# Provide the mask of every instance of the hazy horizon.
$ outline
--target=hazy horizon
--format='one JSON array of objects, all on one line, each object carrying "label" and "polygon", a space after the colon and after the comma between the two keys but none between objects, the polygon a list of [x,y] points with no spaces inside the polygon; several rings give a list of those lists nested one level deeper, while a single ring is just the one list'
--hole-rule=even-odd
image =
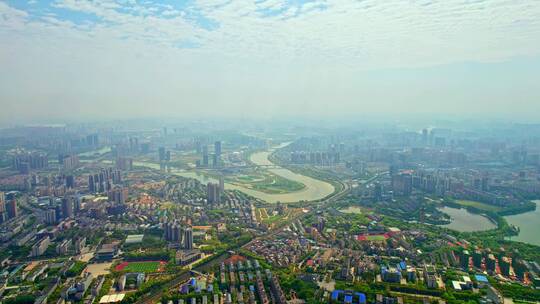
[{"label": "hazy horizon", "polygon": [[235,0],[158,1],[105,1],[52,0],[48,1],[0,1],[0,102],[2,109],[0,116],[3,126],[23,123],[147,117],[202,117],[268,118],[291,117],[332,118],[361,116],[378,117],[450,116],[470,119],[476,116],[513,121],[540,122],[540,87],[538,83],[540,62],[540,1],[414,1],[337,1],[275,0],[248,2]]}]

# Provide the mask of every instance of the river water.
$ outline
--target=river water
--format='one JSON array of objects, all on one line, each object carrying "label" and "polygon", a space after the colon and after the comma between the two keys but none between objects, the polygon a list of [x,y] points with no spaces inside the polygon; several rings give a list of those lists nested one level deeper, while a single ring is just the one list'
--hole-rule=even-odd
[{"label": "river water", "polygon": [[520,231],[519,235],[509,238],[510,239],[516,241],[524,242],[540,246],[540,200],[534,200],[537,206],[535,211],[528,212],[516,215],[506,216],[505,218],[509,223],[519,227]]},{"label": "river water", "polygon": [[[296,202],[304,200],[308,201],[321,199],[333,193],[334,187],[329,183],[296,173],[282,167],[272,168],[267,170],[276,175],[304,184],[305,186],[302,190],[281,194],[271,194],[228,183],[225,183],[225,189],[232,190],[238,190],[252,196],[271,203],[282,202]],[[196,172],[177,169],[172,169],[171,173],[181,176],[196,179],[204,184],[210,182],[218,182],[217,180]],[[258,152],[251,155],[250,161],[256,165],[274,165],[268,158],[273,150],[268,151]],[[155,169],[159,169],[159,164],[143,162],[135,162],[135,165],[147,167]],[[275,148],[283,147],[281,145]]]}]

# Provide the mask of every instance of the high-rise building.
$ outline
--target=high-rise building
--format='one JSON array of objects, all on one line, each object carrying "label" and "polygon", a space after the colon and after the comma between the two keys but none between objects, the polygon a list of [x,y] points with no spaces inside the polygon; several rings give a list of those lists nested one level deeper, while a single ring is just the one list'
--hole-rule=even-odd
[{"label": "high-rise building", "polygon": [[224,183],[224,178],[225,177],[221,176],[219,178],[219,190],[220,194],[223,194],[225,189],[224,186],[225,188]]},{"label": "high-rise building", "polygon": [[324,218],[325,217],[319,216],[318,219],[318,223],[317,221],[316,227],[319,232],[319,233],[323,233],[325,226],[325,222],[326,222]]},{"label": "high-rise building", "polygon": [[150,152],[150,143],[148,142],[144,142],[142,143],[141,144],[141,153],[145,154]]},{"label": "high-rise building", "polygon": [[6,209],[7,217],[10,219],[14,218],[18,216],[18,212],[17,205],[15,198],[13,198],[9,200],[8,201],[6,204]]},{"label": "high-rise building", "polygon": [[482,252],[479,250],[475,250],[473,253],[473,263],[476,268],[481,268],[482,264],[482,257],[483,259]]},{"label": "high-rise building", "polygon": [[202,144],[200,139],[196,139],[195,142],[195,149],[197,154],[203,153],[202,152]]},{"label": "high-rise building", "polygon": [[66,188],[70,189],[75,188],[75,177],[72,175],[67,175],[65,180]]},{"label": "high-rise building", "polygon": [[120,170],[114,170],[116,171],[112,171],[111,175],[110,173],[110,178],[111,178],[113,183],[115,184],[119,184],[122,183],[122,175]]},{"label": "high-rise building", "polygon": [[159,147],[158,151],[159,161],[162,162],[166,160],[166,152],[165,147]]},{"label": "high-rise building", "polygon": [[213,154],[212,157],[212,165],[215,169],[216,168],[220,166],[220,160],[218,155],[217,154]]},{"label": "high-rise building", "polygon": [[116,160],[116,167],[121,170],[127,171],[132,170],[133,164],[133,159],[128,157],[118,157]]},{"label": "high-rise building", "polygon": [[489,178],[487,176],[483,176],[485,177],[482,177],[481,184],[481,190],[484,191],[489,191]]},{"label": "high-rise building", "polygon": [[511,266],[510,260],[508,257],[504,256],[503,257],[499,259],[499,267],[502,275],[507,276],[511,275],[510,274],[510,264]]},{"label": "high-rise building", "polygon": [[88,188],[89,192],[94,193],[96,192],[96,184],[94,179],[94,175],[92,174],[90,174],[88,178]]},{"label": "high-rise building", "polygon": [[463,269],[468,270],[469,268],[470,258],[470,254],[468,250],[464,250],[461,255],[460,260],[460,264]]},{"label": "high-rise building", "polygon": [[214,145],[214,153],[219,157],[217,158],[221,157],[222,150],[221,141],[216,141]]},{"label": "high-rise building", "polygon": [[16,155],[13,159],[13,164],[12,162],[13,169],[17,170],[21,173],[28,174],[32,168],[37,170],[45,168],[48,166],[48,157],[45,155],[37,153],[30,153],[28,154],[22,154]]},{"label": "high-rise building", "polygon": [[73,217],[73,208],[74,210],[73,202],[73,198],[68,196],[67,196],[62,199],[62,214],[63,218],[68,218]]},{"label": "high-rise building", "polygon": [[423,129],[422,132],[422,142],[425,146],[426,144],[427,146],[429,139],[428,129]]},{"label": "high-rise building", "polygon": [[189,249],[187,250],[193,249],[193,232],[191,227],[189,227],[185,229],[184,234],[184,249]]},{"label": "high-rise building", "polygon": [[60,255],[66,255],[68,252],[70,246],[71,248],[71,239],[66,239],[56,246],[56,253]]},{"label": "high-rise building", "polygon": [[202,155],[203,161],[202,159],[202,164],[204,167],[208,167],[209,163],[209,159],[208,148],[205,144],[202,148]]},{"label": "high-rise building", "polygon": [[496,270],[496,265],[497,261],[494,255],[490,253],[487,257],[486,260],[486,269],[491,272],[495,272]]},{"label": "high-rise building", "polygon": [[4,222],[7,218],[5,202],[5,199],[4,192],[1,192],[0,190],[0,223]]},{"label": "high-rise building", "polygon": [[40,240],[33,246],[32,245],[31,255],[34,257],[36,257],[44,254],[51,242],[49,236],[46,236]]},{"label": "high-rise building", "polygon": [[74,204],[73,202],[74,210],[74,214],[76,215],[80,213],[81,211],[82,202],[80,201],[83,199],[79,198],[74,198]]},{"label": "high-rise building", "polygon": [[377,202],[382,200],[383,188],[382,184],[378,182],[377,182],[374,187],[374,200]]},{"label": "high-rise building", "polygon": [[91,135],[87,135],[86,140],[87,145],[90,146],[94,147],[98,146],[99,142],[99,139],[98,134],[89,134]]},{"label": "high-rise building", "polygon": [[86,245],[86,237],[77,237],[75,240],[74,245],[76,253],[81,253],[83,249]]},{"label": "high-rise building", "polygon": [[174,222],[168,222],[163,224],[164,236],[165,240],[169,241],[170,242],[180,243],[182,242],[183,232],[182,226],[176,221],[172,221]]},{"label": "high-rise building", "polygon": [[62,218],[62,207],[61,205],[57,205],[54,207],[56,214],[56,220],[57,222],[61,220]]},{"label": "high-rise building", "polygon": [[402,278],[401,272],[396,268],[389,267],[391,268],[382,267],[381,270],[381,277],[384,282],[399,283],[401,280],[401,276]]},{"label": "high-rise building", "polygon": [[394,195],[403,196],[407,196],[411,194],[412,190],[412,175],[407,173],[401,173],[393,175],[392,174],[392,178],[391,183],[394,194]]},{"label": "high-rise building", "polygon": [[52,225],[56,223],[57,222],[57,218],[56,211],[55,209],[49,209],[45,211],[45,223]]},{"label": "high-rise building", "polygon": [[221,192],[220,187],[218,184],[212,183],[208,183],[207,186],[207,202],[210,204],[215,204],[215,203],[219,204],[221,201]]},{"label": "high-rise building", "polygon": [[109,200],[118,204],[123,204],[125,203],[127,199],[129,194],[128,189],[127,187],[116,187],[108,192],[108,198]]},{"label": "high-rise building", "polygon": [[174,223],[171,228],[171,234],[170,241],[175,242],[180,242],[181,238],[182,238],[181,231],[181,227],[178,223]]},{"label": "high-rise building", "polygon": [[129,137],[130,151],[133,152],[138,152],[139,150],[139,145],[138,138]]},{"label": "high-rise building", "polygon": [[63,155],[59,156],[59,160],[61,160],[61,162],[65,170],[70,170],[75,168],[79,166],[79,159],[77,155],[75,154],[73,155]]}]

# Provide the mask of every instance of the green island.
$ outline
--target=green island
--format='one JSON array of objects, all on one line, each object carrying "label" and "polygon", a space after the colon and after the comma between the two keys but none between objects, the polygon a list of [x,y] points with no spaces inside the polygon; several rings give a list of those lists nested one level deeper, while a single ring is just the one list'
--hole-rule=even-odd
[{"label": "green island", "polygon": [[226,180],[231,183],[266,193],[273,194],[281,194],[299,191],[305,188],[305,185],[299,182],[293,181],[267,171],[258,169],[252,174],[229,177]]}]

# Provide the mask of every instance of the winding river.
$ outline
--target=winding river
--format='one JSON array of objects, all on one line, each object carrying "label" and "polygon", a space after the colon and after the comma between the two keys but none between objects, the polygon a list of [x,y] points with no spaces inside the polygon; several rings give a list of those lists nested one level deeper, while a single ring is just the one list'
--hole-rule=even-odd
[{"label": "winding river", "polygon": [[[279,201],[284,202],[295,202],[303,200],[309,201],[314,200],[321,199],[333,193],[334,187],[329,183],[296,173],[282,167],[266,169],[272,173],[293,181],[300,182],[306,186],[301,190],[293,192],[281,194],[269,194],[249,189],[252,192],[257,192],[257,194],[245,192],[249,194],[269,202],[275,202]],[[269,159],[271,152],[267,151],[262,152],[258,152],[251,155],[250,160],[253,163],[257,165],[275,165]],[[245,188],[239,189],[243,191]]]},{"label": "winding river", "polygon": [[[301,183],[305,185],[303,189],[298,191],[280,194],[271,194],[228,183],[225,183],[225,189],[232,190],[237,190],[270,203],[283,202],[283,203],[296,202],[305,200],[308,201],[321,199],[333,193],[335,188],[329,183],[296,173],[282,167],[277,166],[266,170],[281,177]],[[254,153],[250,157],[250,161],[256,165],[269,165],[276,166],[268,159],[273,150],[282,147],[287,144],[283,144],[270,150]],[[217,180],[200,173],[196,172],[177,169],[172,169],[171,173],[181,176],[196,179],[204,184],[210,182],[218,182]],[[144,162],[135,162],[135,165],[147,167],[155,169],[159,169],[159,164]]]}]

